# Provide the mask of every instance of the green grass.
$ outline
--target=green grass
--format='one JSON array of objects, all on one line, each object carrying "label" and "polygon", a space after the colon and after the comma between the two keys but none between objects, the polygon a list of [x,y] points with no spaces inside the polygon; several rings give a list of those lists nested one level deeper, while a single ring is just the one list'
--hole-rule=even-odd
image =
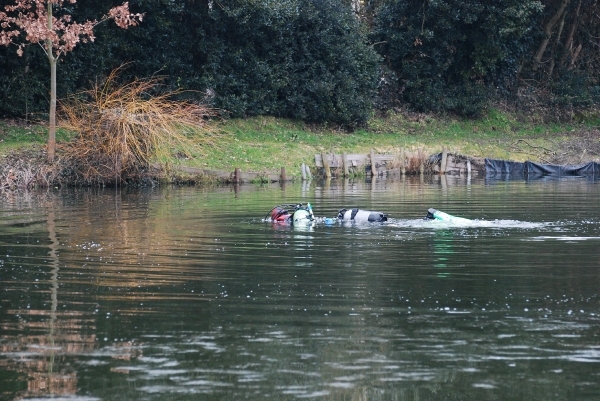
[{"label": "green grass", "polygon": [[[311,125],[301,122],[269,117],[260,117],[222,121],[211,126],[210,133],[213,137],[196,157],[189,159],[173,159],[173,162],[195,167],[232,171],[236,168],[246,171],[277,173],[285,166],[289,175],[299,175],[299,166],[304,163],[314,167],[314,155],[323,152],[369,153],[371,148],[380,153],[399,153],[402,148],[412,152],[421,149],[427,154],[439,153],[445,147],[451,152],[477,157],[485,157],[519,161],[530,160],[536,161],[535,155],[527,152],[534,146],[551,147],[553,143],[587,129],[600,127],[600,120],[597,116],[573,123],[535,124],[532,120],[492,109],[484,116],[478,119],[468,120],[420,115],[413,116],[398,114],[383,118],[373,118],[367,127],[351,133],[332,127]],[[0,153],[35,144],[44,144],[47,138],[47,129],[42,126],[21,127],[0,122]],[[67,140],[69,134],[61,131],[57,140]],[[519,146],[524,139],[530,146]]]},{"label": "green grass", "polygon": [[217,150],[207,159],[194,161],[189,165],[228,169],[238,167],[243,170],[277,172],[281,166],[295,170],[302,162],[314,166],[314,154],[322,152],[369,153],[371,148],[380,153],[399,153],[402,147],[411,152],[422,148],[426,154],[439,153],[445,146],[449,151],[476,157],[487,157],[519,161],[535,160],[535,155],[526,152],[527,148],[519,151],[518,140],[523,139],[533,146],[549,146],[549,140],[558,140],[585,129],[600,126],[600,119],[590,119],[584,123],[560,124],[535,124],[506,113],[491,109],[486,116],[476,120],[464,120],[418,116],[411,118],[400,114],[372,120],[367,128],[350,133],[321,126],[311,126],[304,123],[269,117],[261,117],[239,120],[229,120],[214,128],[225,135],[224,146]]},{"label": "green grass", "polygon": [[[4,121],[0,120],[0,154],[5,154],[18,149],[29,147],[35,145],[43,145],[47,143],[48,137],[48,130],[45,126],[37,124],[25,124],[8,121]],[[63,141],[67,141],[71,137],[71,133],[61,130],[57,130],[56,138],[58,142]]]}]

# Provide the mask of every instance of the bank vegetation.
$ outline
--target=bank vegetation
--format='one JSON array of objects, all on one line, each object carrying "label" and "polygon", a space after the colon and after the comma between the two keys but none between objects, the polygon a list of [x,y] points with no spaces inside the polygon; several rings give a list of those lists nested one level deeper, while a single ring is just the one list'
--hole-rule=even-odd
[{"label": "bank vegetation", "polygon": [[[56,162],[50,163],[46,160],[45,145],[47,130],[43,125],[27,124],[22,120],[0,120],[0,189],[10,189],[77,185],[94,186],[119,185],[123,186],[156,185],[163,183],[217,183],[214,177],[179,173],[178,168],[184,166],[198,169],[232,171],[238,168],[242,171],[277,175],[284,166],[289,176],[300,179],[302,162],[311,167],[315,176],[320,173],[315,168],[315,155],[323,153],[369,153],[372,149],[377,153],[390,153],[399,155],[402,149],[427,156],[441,152],[444,147],[453,153],[475,157],[560,164],[575,164],[600,160],[600,117],[588,115],[567,123],[540,123],[525,115],[518,115],[495,109],[491,109],[479,118],[463,119],[420,113],[397,113],[371,119],[367,127],[349,132],[341,127],[306,123],[302,121],[263,116],[240,119],[221,119],[217,117],[205,123],[200,130],[190,128],[180,142],[170,144],[154,155],[145,157],[127,156],[142,163],[124,164],[126,157],[113,149],[120,148],[124,140],[122,135],[89,135],[96,131],[79,130],[89,134],[83,135],[62,129],[58,131],[59,144]],[[125,122],[126,130],[145,130],[143,121],[139,127],[136,122],[132,128]],[[116,123],[113,119],[127,118],[122,115],[110,115],[108,125]],[[153,169],[153,165],[161,165],[161,169]],[[155,145],[138,145],[149,148]],[[104,134],[112,130],[100,130]]]},{"label": "bank vegetation", "polygon": [[[146,174],[151,157],[167,168],[175,162],[212,168],[260,170],[273,170],[303,162],[311,164],[315,151],[330,150],[364,151],[374,147],[383,152],[411,146],[437,151],[445,144],[465,154],[483,157],[529,158],[549,162],[594,159],[597,113],[600,97],[600,6],[596,0],[455,0],[319,0],[191,1],[169,2],[151,0],[130,2],[130,12],[145,16],[138,26],[124,31],[105,23],[95,27],[95,40],[64,56],[58,71],[58,97],[72,110],[63,109],[62,120],[66,127],[56,135],[64,158],[79,169],[32,169],[44,177],[39,182],[88,182],[105,183],[107,175],[132,181],[137,173]],[[29,130],[32,122],[48,120],[48,68],[42,48],[24,45],[20,58],[12,47],[0,47],[0,119],[19,122],[18,127],[2,126],[5,143]],[[148,117],[143,110],[123,112],[123,106],[109,106],[101,111],[91,91],[111,80],[120,88],[149,81],[160,75],[162,84],[144,88],[140,93],[145,101],[181,102],[182,110],[192,110],[196,126],[192,130],[181,113],[177,116],[181,138],[171,135],[159,146],[155,139],[131,139],[131,132],[148,132],[151,121],[162,132],[162,120]],[[80,21],[95,19],[117,3],[111,0],[80,0],[69,7],[55,7],[53,15]],[[125,142],[146,153],[113,153]],[[115,173],[132,160],[140,163],[130,174]],[[91,154],[80,141],[94,137]],[[116,79],[111,73],[126,62],[127,66]],[[13,4],[14,0],[3,0],[0,7]],[[85,155],[94,155],[93,161],[84,162]],[[183,147],[180,138],[192,141]],[[115,120],[122,130],[114,132]]]}]

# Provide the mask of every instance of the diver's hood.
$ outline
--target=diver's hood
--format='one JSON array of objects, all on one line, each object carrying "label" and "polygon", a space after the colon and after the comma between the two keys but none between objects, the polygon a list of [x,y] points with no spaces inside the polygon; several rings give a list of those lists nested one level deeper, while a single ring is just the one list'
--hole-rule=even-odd
[{"label": "diver's hood", "polygon": [[465,224],[472,223],[472,220],[460,217],[454,216],[444,212],[431,208],[427,210],[427,214],[424,219],[427,220],[432,220],[448,222],[461,224]]}]

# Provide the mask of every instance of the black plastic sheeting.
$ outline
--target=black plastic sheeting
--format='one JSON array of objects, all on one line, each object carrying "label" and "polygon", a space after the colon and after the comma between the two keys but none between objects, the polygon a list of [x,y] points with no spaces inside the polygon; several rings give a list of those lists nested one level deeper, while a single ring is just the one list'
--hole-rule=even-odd
[{"label": "black plastic sheeting", "polygon": [[527,161],[522,163],[503,160],[489,159],[485,159],[485,169],[486,177],[500,176],[521,177],[527,178],[530,176],[544,176],[561,177],[577,177],[600,176],[600,163],[593,162],[577,165],[562,165],[544,164]]}]

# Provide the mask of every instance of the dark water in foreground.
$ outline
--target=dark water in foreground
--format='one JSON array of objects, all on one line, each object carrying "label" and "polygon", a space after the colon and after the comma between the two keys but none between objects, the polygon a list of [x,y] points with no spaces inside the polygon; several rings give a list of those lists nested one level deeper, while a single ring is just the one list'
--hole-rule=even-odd
[{"label": "dark water in foreground", "polygon": [[[270,187],[243,186],[237,193],[231,188],[208,190],[189,188],[140,191],[86,190],[62,193],[4,196],[0,202],[0,399],[119,400],[483,400],[600,400],[600,236],[599,183],[576,179],[550,182],[450,182],[388,181],[353,184]],[[310,200],[317,216],[334,216],[339,208],[355,206],[388,212],[389,223],[352,226],[324,225],[300,229],[270,225],[260,221],[273,205]],[[480,221],[460,226],[427,224],[420,219],[429,207]]]}]

